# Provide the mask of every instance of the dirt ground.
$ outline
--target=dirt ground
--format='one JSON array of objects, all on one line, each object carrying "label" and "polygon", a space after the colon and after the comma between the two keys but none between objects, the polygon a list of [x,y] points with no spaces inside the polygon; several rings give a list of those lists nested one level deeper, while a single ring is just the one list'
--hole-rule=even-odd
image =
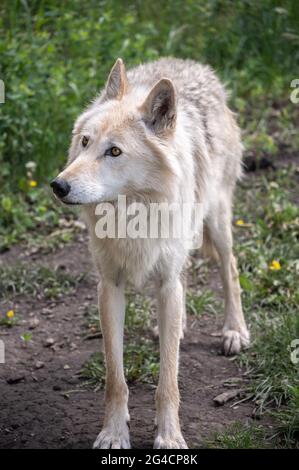
[{"label": "dirt ground", "polygon": [[[0,256],[0,263],[12,265],[17,261],[41,264],[73,273],[84,272],[90,273],[79,285],[75,292],[58,301],[45,301],[34,298],[20,297],[14,303],[15,311],[21,312],[19,324],[11,328],[0,327],[0,338],[6,343],[6,365],[0,365],[0,393],[1,397],[0,420],[0,448],[90,448],[100,430],[104,411],[104,390],[94,391],[92,387],[85,387],[79,374],[82,367],[92,354],[101,349],[101,339],[86,340],[84,309],[91,303],[96,303],[96,278],[88,252],[86,240],[84,236],[53,254],[27,254],[17,247]],[[242,371],[238,369],[237,362],[220,354],[220,338],[211,335],[221,326],[221,314],[215,323],[215,315],[205,314],[195,321],[193,316],[188,318],[189,328],[181,346],[180,372],[179,379],[182,403],[181,410],[182,429],[189,447],[197,448],[205,446],[206,441],[213,438],[214,432],[224,430],[231,424],[237,422],[245,423],[253,421],[252,414],[253,406],[249,401],[233,406],[231,401],[220,407],[214,405],[213,398],[228,389],[225,382],[237,378],[243,381]],[[136,383],[130,385],[131,442],[132,448],[151,448],[154,440],[154,385]],[[209,284],[219,290],[219,272],[214,268],[210,273]],[[19,336],[25,331],[32,331],[32,339],[26,346]],[[7,311],[12,305],[8,302],[2,302],[0,311]],[[49,337],[55,341],[51,346],[46,343]]]}]

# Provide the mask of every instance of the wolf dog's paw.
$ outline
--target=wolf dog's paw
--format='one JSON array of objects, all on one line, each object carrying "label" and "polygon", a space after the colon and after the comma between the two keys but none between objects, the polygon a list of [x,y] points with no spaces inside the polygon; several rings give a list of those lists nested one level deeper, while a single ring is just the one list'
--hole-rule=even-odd
[{"label": "wolf dog's paw", "polygon": [[188,447],[184,439],[180,433],[176,435],[166,435],[158,434],[155,440],[154,445],[154,449],[187,449]]},{"label": "wolf dog's paw", "polygon": [[247,329],[242,329],[241,332],[234,330],[227,330],[223,332],[222,339],[222,347],[223,351],[226,356],[239,354],[243,350],[248,348],[250,344],[250,337],[249,333]]},{"label": "wolf dog's paw", "polygon": [[121,427],[114,428],[111,426],[104,427],[102,431],[101,431],[93,445],[93,449],[130,449],[130,443],[128,426],[125,422]]}]

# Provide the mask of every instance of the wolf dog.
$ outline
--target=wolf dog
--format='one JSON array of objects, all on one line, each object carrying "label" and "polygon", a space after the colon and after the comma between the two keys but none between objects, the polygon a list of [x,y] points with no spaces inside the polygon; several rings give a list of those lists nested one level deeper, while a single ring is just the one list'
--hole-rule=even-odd
[{"label": "wolf dog", "polygon": [[[220,263],[225,298],[224,321],[222,332],[222,347],[225,355],[236,354],[249,345],[249,333],[243,315],[237,266],[233,253],[232,226],[232,201],[236,182],[242,175],[242,146],[239,127],[227,104],[227,92],[211,68],[191,60],[164,58],[156,61],[140,65],[127,71],[122,60],[117,59],[100,94],[79,117],[74,126],[68,161],[66,167],[51,184],[55,194],[64,204],[80,204],[89,228],[91,253],[99,273],[100,282],[98,288],[100,320],[104,343],[106,370],[105,413],[103,427],[94,444],[94,448],[130,448],[128,398],[128,390],[123,369],[123,336],[125,313],[125,286],[129,283],[137,288],[144,286],[148,279],[154,279],[155,285],[160,351],[160,373],[155,397],[156,407],[156,431],[154,449],[181,449],[188,448],[180,430],[179,413],[178,365],[180,340],[186,323],[184,270],[190,250],[186,243],[176,237],[99,237],[96,233],[98,206],[109,203],[116,204],[119,195],[124,195],[130,203],[141,203],[147,206],[153,203],[200,203],[202,208],[203,251],[217,256]],[[191,218],[184,222],[188,230]]]}]

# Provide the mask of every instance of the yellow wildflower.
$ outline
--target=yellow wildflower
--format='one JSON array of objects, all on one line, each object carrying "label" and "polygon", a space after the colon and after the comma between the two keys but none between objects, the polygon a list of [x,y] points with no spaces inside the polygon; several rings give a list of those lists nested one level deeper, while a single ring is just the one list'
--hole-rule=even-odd
[{"label": "yellow wildflower", "polygon": [[31,188],[35,188],[37,185],[37,181],[33,180],[31,180],[29,181],[29,185]]},{"label": "yellow wildflower", "polygon": [[13,310],[9,310],[6,314],[6,317],[9,319],[13,319],[15,314]]},{"label": "yellow wildflower", "polygon": [[236,225],[239,226],[243,226],[245,224],[244,220],[240,219],[239,218],[236,222]]},{"label": "yellow wildflower", "polygon": [[270,270],[279,270],[281,269],[281,265],[279,261],[275,260],[273,260],[269,266]]}]

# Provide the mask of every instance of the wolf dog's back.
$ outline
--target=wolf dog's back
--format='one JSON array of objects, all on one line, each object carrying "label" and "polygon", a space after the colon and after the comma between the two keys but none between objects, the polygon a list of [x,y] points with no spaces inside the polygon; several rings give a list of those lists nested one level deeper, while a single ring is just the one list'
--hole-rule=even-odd
[{"label": "wolf dog's back", "polygon": [[192,60],[188,60],[169,58],[163,58],[154,62],[138,66],[128,72],[128,80],[133,90],[142,87],[148,90],[159,80],[163,77],[171,79],[175,85],[178,102],[178,116],[180,112],[190,116],[192,123],[192,129],[190,129],[190,137],[194,143],[194,159],[198,181],[199,200],[204,197],[205,180],[209,180],[210,187],[212,177],[215,188],[226,186],[227,191],[232,195],[236,180],[242,176],[242,147],[239,129],[235,121],[234,116],[227,105],[227,95],[225,89],[211,67],[200,64]]},{"label": "wolf dog's back", "polygon": [[191,60],[164,58],[157,61],[141,65],[133,69],[128,72],[128,77],[130,84],[139,86],[143,84],[148,87],[151,87],[163,77],[167,77],[173,81],[176,87],[179,98],[183,98],[195,104],[199,107],[204,108],[208,106],[226,102],[226,94],[224,88],[213,71],[209,66],[200,64]]}]

